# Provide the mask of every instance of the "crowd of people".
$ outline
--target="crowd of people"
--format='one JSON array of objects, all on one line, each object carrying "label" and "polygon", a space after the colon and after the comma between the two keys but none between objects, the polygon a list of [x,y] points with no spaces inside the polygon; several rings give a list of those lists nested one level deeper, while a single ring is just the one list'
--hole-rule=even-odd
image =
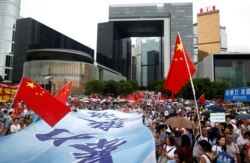
[{"label": "crowd of people", "polygon": [[[210,122],[209,112],[204,108],[200,106],[199,110],[200,120],[197,115],[197,111],[193,105],[190,109],[185,109],[185,106],[178,106],[173,103],[170,109],[163,111],[159,108],[155,107],[151,107],[145,110],[143,118],[143,123],[151,130],[154,135],[156,147],[156,157],[158,163],[170,163],[174,162],[179,163],[191,163],[195,162],[206,163],[210,163],[215,162],[220,163],[250,163],[250,126],[249,119],[244,119],[236,120],[234,115],[235,108],[230,107],[225,109],[226,115],[225,122]],[[182,117],[188,119],[192,124],[192,128],[185,128],[181,127],[174,128],[168,125],[167,120],[171,117]]]},{"label": "crowd of people", "polygon": [[[210,122],[209,114],[205,108],[199,106],[199,110],[197,111],[194,103],[183,100],[179,101],[165,100],[160,100],[160,101],[149,99],[137,102],[137,103],[102,101],[89,101],[69,99],[68,103],[71,107],[71,111],[77,111],[81,109],[92,110],[99,110],[112,109],[130,113],[137,113],[141,115],[143,124],[150,129],[155,139],[157,163],[191,163],[195,162],[206,163],[219,162],[218,160],[225,163],[250,163],[250,126],[249,119],[244,119],[238,120],[234,119],[236,109],[232,107],[225,107],[226,118],[225,122]],[[18,116],[13,116],[13,109],[10,103],[3,103],[0,107],[0,135],[2,136],[18,132],[33,123],[37,117],[25,104],[23,110]],[[188,119],[192,125],[192,128],[185,128],[181,126],[175,128],[165,122],[171,117],[182,117]]]},{"label": "crowd of people", "polygon": [[24,105],[25,108],[24,109],[18,116],[13,115],[13,110],[12,103],[10,102],[6,103],[4,103],[0,104],[0,136],[4,136],[9,134],[18,132],[24,128],[28,126],[33,122],[34,122],[37,115],[33,114],[35,113],[29,109],[28,108],[28,107]]}]

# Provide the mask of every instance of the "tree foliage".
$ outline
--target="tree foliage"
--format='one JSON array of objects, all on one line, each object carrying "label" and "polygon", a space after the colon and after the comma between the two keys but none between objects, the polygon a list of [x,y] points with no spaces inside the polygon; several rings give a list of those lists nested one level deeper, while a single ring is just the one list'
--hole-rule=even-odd
[{"label": "tree foliage", "polygon": [[[224,81],[221,81],[211,82],[209,78],[194,78],[193,81],[196,98],[198,98],[200,97],[202,93],[204,93],[207,99],[217,98],[219,96],[223,96],[224,94],[224,90],[230,87],[228,82]],[[191,82],[188,82],[181,90],[177,95],[174,96],[179,97],[180,97],[188,99],[194,99],[193,92],[191,85]],[[170,96],[171,94],[171,92],[164,90],[163,86],[164,80],[159,80],[161,81],[155,81],[155,82],[150,84],[149,86],[150,90],[159,91],[163,92]]]},{"label": "tree foliage", "polygon": [[98,93],[104,95],[109,95],[116,96],[119,94],[127,95],[139,89],[139,85],[137,81],[130,80],[126,81],[122,80],[118,82],[114,81],[115,80],[103,81],[95,80],[91,80],[85,84],[85,92],[83,92],[87,95],[94,93]]},{"label": "tree foliage", "polygon": [[131,83],[127,82],[119,82],[118,86],[117,91],[118,94],[123,95],[131,94],[134,90],[133,89],[133,85]]},{"label": "tree foliage", "polygon": [[127,81],[133,88],[133,90],[138,90],[139,86],[138,82],[134,80],[129,80]]},{"label": "tree foliage", "polygon": [[[113,80],[105,81],[92,80],[88,82],[87,82],[85,86],[85,94],[88,95],[92,93],[98,93],[104,95],[112,95],[116,96],[120,94],[126,95],[138,90],[139,86],[138,82],[136,81],[131,80],[125,81],[124,80],[117,82]],[[230,88],[229,82],[225,81],[221,81],[211,82],[209,78],[194,78],[193,81],[195,92],[196,98],[200,97],[202,93],[204,93],[207,99],[218,98],[218,96],[222,96],[222,98],[224,94],[224,90]],[[157,92],[161,92],[166,95],[171,96],[171,92],[163,88],[164,83],[164,79],[160,80],[157,80],[149,84],[147,88],[148,90]],[[193,99],[193,91],[190,83],[189,81],[175,97],[181,97],[187,99]]]},{"label": "tree foliage", "polygon": [[85,93],[86,95],[90,95],[92,93],[96,93],[103,94],[104,90],[104,83],[103,81],[95,80],[92,80],[88,81],[85,85]]},{"label": "tree foliage", "polygon": [[105,86],[103,92],[103,94],[108,95],[108,94],[111,95],[112,94],[113,95],[117,95],[117,91],[118,83],[113,80],[108,80],[110,81],[104,81],[105,84],[103,85]]}]

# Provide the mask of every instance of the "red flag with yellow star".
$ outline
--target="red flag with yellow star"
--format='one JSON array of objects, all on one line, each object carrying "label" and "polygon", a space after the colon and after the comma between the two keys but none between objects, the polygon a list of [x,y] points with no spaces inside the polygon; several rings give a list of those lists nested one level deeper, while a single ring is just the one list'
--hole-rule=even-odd
[{"label": "red flag with yellow star", "polygon": [[69,96],[72,85],[72,81],[71,81],[67,83],[55,96],[57,99],[64,103],[66,102]]},{"label": "red flag with yellow star", "polygon": [[14,102],[17,101],[21,100],[32,110],[38,115],[46,122],[52,127],[59,121],[69,112],[70,112],[70,108],[64,103],[62,102],[52,95],[47,91],[37,84],[29,79],[25,77],[23,77],[19,86],[19,88],[14,99]]},{"label": "red flag with yellow star", "polygon": [[[180,91],[183,86],[185,86],[190,79],[190,75],[191,76],[195,73],[196,69],[194,64],[192,62],[183,46],[183,45],[180,37],[178,33],[176,40],[176,41],[173,58],[171,64],[168,74],[168,75],[164,83],[164,89],[170,90],[171,91],[175,94],[176,94]],[[189,67],[190,73],[189,75],[188,69]]]}]

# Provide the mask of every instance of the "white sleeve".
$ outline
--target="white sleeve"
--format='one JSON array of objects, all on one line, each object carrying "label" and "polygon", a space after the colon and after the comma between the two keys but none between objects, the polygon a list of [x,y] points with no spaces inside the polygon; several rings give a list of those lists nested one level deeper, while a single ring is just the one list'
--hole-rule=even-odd
[{"label": "white sleeve", "polygon": [[216,150],[217,146],[215,145],[212,146],[212,151],[215,152],[216,152]]},{"label": "white sleeve", "polygon": [[16,126],[12,125],[11,124],[10,129],[11,133],[15,132],[15,131],[14,127]]}]

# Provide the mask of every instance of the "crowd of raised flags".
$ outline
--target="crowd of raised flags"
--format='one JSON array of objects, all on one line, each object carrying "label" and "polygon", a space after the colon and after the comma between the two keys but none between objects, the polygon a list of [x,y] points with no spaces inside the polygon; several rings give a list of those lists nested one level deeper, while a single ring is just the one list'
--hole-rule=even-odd
[{"label": "crowd of raised flags", "polygon": [[[112,97],[103,98],[97,97],[87,98],[69,97],[72,81],[68,83],[54,96],[37,84],[26,77],[22,78],[12,103],[5,103],[1,106],[0,129],[2,137],[0,137],[0,162],[87,162],[91,163],[99,162],[104,163],[108,162],[131,163],[191,163],[195,162],[208,163],[216,162],[219,163],[239,163],[250,162],[250,131],[249,114],[240,115],[235,117],[233,113],[236,109],[225,105],[222,109],[223,115],[227,115],[225,121],[221,120],[215,121],[210,116],[210,112],[220,110],[212,110],[212,107],[207,107],[207,101],[204,94],[201,95],[198,102],[195,100],[178,100],[173,98],[190,79],[192,84],[192,76],[196,70],[183,45],[180,37],[178,33],[176,40],[176,44],[169,72],[164,84],[165,89],[172,91],[172,99],[164,98],[160,93],[156,94],[152,92],[142,91],[138,91],[125,97],[120,96],[116,100]],[[218,103],[213,102],[213,104],[223,106],[222,101]],[[9,153],[10,149],[15,149],[10,156]],[[195,96],[195,90],[193,89],[194,98]]]}]

